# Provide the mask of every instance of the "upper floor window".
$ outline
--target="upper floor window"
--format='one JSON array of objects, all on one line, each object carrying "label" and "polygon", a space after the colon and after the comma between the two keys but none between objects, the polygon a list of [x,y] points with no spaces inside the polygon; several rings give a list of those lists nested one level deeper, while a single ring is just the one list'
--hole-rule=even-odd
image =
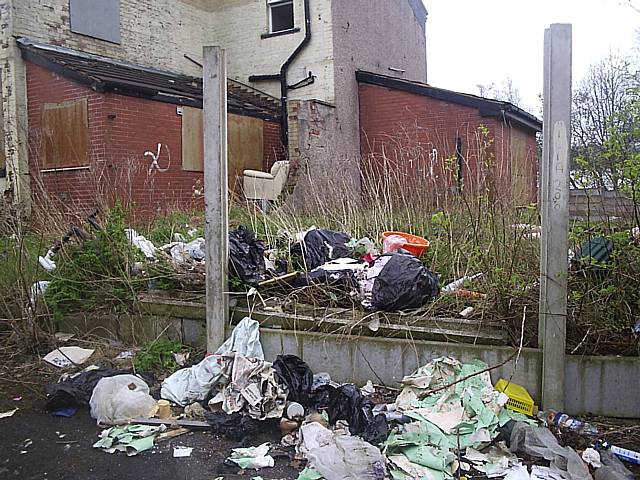
[{"label": "upper floor window", "polygon": [[117,44],[121,43],[120,24],[120,0],[69,0],[70,22],[70,28],[72,32],[85,35]]},{"label": "upper floor window", "polygon": [[275,33],[290,30],[294,28],[294,11],[293,0],[268,0],[269,18],[269,33]]}]

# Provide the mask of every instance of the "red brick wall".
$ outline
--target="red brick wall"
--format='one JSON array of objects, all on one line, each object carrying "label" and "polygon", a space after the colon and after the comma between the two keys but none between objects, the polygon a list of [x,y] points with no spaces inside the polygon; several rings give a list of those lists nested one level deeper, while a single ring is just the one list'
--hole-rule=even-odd
[{"label": "red brick wall", "polygon": [[[140,219],[175,209],[203,209],[203,173],[182,170],[182,117],[176,114],[176,105],[108,93],[100,94],[87,87],[60,76],[36,65],[27,63],[27,82],[30,166],[33,194],[36,205],[53,205],[73,213],[81,213],[97,206],[112,205],[117,197],[126,205],[137,207],[131,211]],[[41,120],[44,103],[58,103],[87,97],[90,147],[89,167],[80,170],[41,171]],[[264,162],[269,169],[273,162],[283,157],[279,123],[264,121],[263,126]],[[156,154],[159,142],[162,146],[157,168],[151,168],[153,159],[143,153],[150,151]]]},{"label": "red brick wall", "polygon": [[263,121],[263,152],[264,162],[263,166],[265,171],[270,171],[271,167],[275,161],[284,160],[284,152],[281,135],[281,125],[276,122]]},{"label": "red brick wall", "polygon": [[[111,205],[117,197],[126,205],[135,206],[135,216],[143,217],[177,208],[202,208],[202,197],[193,191],[202,188],[202,173],[182,171],[181,152],[181,117],[177,114],[175,105],[113,94],[101,94],[33,64],[27,64],[27,75],[30,169],[34,199],[38,203],[48,205],[55,203],[71,212],[81,212],[97,205]],[[41,172],[41,117],[44,104],[74,100],[87,97],[90,152],[87,169]],[[151,168],[152,158],[143,154],[147,151],[157,152],[158,143],[162,145],[157,168]]]},{"label": "red brick wall", "polygon": [[[498,195],[508,193],[511,184],[510,137],[510,127],[497,119],[488,117],[482,117],[476,109],[403,91],[360,83],[359,90],[362,166],[365,185],[380,185],[380,179],[392,177],[413,183],[423,191],[440,195],[455,191],[457,183],[455,152],[456,139],[461,137],[463,160],[462,176],[465,191],[475,192],[481,187],[487,187]],[[535,174],[530,180],[535,192]],[[531,166],[530,172],[537,171],[537,163]],[[535,147],[535,135],[530,133],[531,141]]]}]

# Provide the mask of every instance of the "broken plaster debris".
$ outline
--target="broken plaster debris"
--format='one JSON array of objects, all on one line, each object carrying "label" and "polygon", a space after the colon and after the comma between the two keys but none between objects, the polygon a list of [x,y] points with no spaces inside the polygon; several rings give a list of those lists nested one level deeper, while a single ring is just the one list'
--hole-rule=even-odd
[{"label": "broken plaster debris", "polygon": [[141,452],[153,448],[155,436],[166,429],[165,425],[158,426],[128,425],[109,428],[102,431],[99,436],[99,440],[93,444],[93,447],[101,449],[107,453],[113,454],[118,451],[126,452],[127,456],[134,456]]}]

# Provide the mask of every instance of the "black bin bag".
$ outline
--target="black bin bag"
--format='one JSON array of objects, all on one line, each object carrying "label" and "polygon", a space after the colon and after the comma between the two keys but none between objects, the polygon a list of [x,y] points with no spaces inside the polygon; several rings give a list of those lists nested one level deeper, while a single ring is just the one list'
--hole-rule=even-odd
[{"label": "black bin bag", "polygon": [[419,259],[409,254],[394,253],[376,278],[373,285],[371,305],[374,310],[394,311],[417,308],[435,298],[439,294],[438,277],[421,263]]}]

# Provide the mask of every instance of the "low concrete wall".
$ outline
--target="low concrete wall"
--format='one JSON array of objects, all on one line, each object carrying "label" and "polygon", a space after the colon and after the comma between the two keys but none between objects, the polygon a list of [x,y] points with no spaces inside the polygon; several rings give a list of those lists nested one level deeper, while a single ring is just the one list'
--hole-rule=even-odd
[{"label": "low concrete wall", "polygon": [[[476,345],[461,343],[343,335],[286,330],[260,327],[261,340],[267,360],[273,361],[278,354],[296,354],[306,362],[314,372],[326,371],[337,382],[353,382],[361,386],[369,380],[398,388],[400,379],[434,358],[449,355],[463,362],[479,359],[490,365],[496,365],[513,355],[513,349],[505,346]],[[625,418],[640,418],[640,357],[604,357],[568,355],[566,364],[565,411],[576,416],[589,414]],[[66,317],[63,328],[68,331],[92,331],[97,334],[109,332],[125,341],[144,342],[164,334],[188,344],[204,345],[205,322],[201,320],[170,317],[137,315],[118,317]],[[542,356],[540,350],[524,348],[518,361],[517,368],[512,380],[526,387],[536,402],[540,401]],[[499,377],[510,378],[513,368],[513,360],[490,373],[494,383]],[[227,337],[233,327],[228,325]]]},{"label": "low concrete wall", "polygon": [[565,383],[565,406],[567,411],[576,414],[591,414],[625,418],[640,418],[640,359],[636,357],[584,356],[571,356],[567,356]]}]

